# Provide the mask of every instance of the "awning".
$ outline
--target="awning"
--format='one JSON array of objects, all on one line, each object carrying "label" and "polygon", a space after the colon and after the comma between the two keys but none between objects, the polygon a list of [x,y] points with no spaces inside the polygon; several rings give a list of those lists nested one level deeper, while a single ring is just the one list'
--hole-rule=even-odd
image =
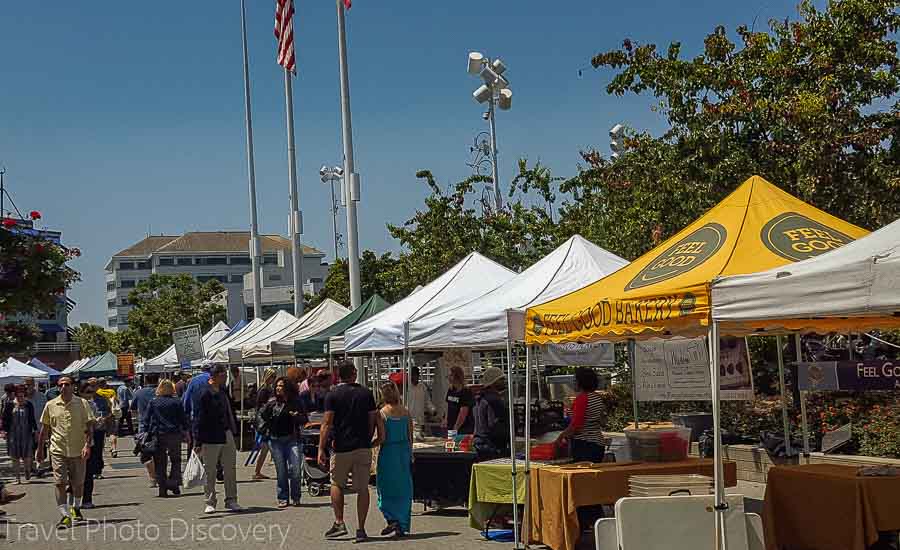
[{"label": "awning", "polygon": [[22,384],[25,378],[30,378],[43,379],[48,378],[48,374],[41,370],[20,361],[10,356],[4,363],[0,364],[0,384]]},{"label": "awning", "polygon": [[298,320],[287,311],[279,310],[275,315],[264,321],[255,318],[245,329],[215,346],[213,352],[207,351],[206,356],[210,363],[231,363],[233,355],[228,350],[240,350],[245,343],[256,341],[264,341],[280,331],[285,327]]},{"label": "awning", "polygon": [[[136,366],[135,372],[138,374],[157,373],[161,373],[165,371],[180,368],[181,364],[179,363],[174,345],[172,345],[159,355]],[[224,322],[220,321],[207,332],[201,339],[203,345],[203,349],[207,350],[225,338],[231,333],[231,329]],[[202,360],[192,361],[191,366],[200,366],[203,362]]]},{"label": "awning", "polygon": [[526,338],[529,343],[573,342],[676,335],[697,336],[706,333],[710,318],[710,284],[716,277],[758,272],[814,257],[847,244],[867,234],[865,230],[834,217],[790,195],[758,176],[753,176],[693,223],[660,245],[617,272],[571,294],[528,309],[526,316]]},{"label": "awning", "polygon": [[244,343],[241,347],[243,359],[247,362],[255,362],[279,360],[292,360],[294,356],[293,351],[294,341],[315,334],[349,314],[351,310],[331,299],[326,299],[298,320],[275,333],[254,337],[250,342]]},{"label": "awning", "polygon": [[293,343],[293,352],[295,357],[299,359],[308,359],[324,357],[329,354],[329,339],[334,336],[342,336],[347,329],[354,326],[385,309],[390,305],[377,294],[367,299],[363,304],[328,327],[313,335],[302,339],[295,339]]}]

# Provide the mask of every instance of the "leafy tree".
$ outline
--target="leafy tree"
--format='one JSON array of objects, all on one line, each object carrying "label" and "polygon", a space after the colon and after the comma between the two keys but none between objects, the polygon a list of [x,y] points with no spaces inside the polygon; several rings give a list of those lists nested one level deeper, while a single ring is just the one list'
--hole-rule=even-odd
[{"label": "leafy tree", "polygon": [[117,333],[109,331],[100,326],[87,323],[82,323],[74,330],[73,341],[78,343],[82,357],[89,357],[99,355],[109,351],[115,353],[127,351],[127,346],[125,342],[125,333]]},{"label": "leafy tree", "polygon": [[214,279],[202,284],[187,274],[173,275],[163,275],[153,274],[145,281],[140,283],[129,295],[129,301],[134,307],[129,313],[128,322],[129,326],[123,337],[125,341],[120,346],[144,357],[152,357],[160,353],[172,344],[171,337],[172,330],[179,327],[198,323],[204,331],[208,330],[212,325],[226,317],[226,309],[214,301],[214,297],[224,291],[224,286]]},{"label": "leafy tree", "polygon": [[686,225],[753,174],[759,174],[793,194],[841,218],[868,228],[880,227],[900,216],[900,144],[896,139],[900,124],[897,95],[900,90],[900,69],[894,37],[900,23],[897,0],[830,0],[823,11],[807,0],[799,5],[799,21],[770,21],[768,33],[737,27],[735,41],[720,26],[705,38],[703,52],[689,60],[682,56],[680,42],[671,43],[663,52],[655,44],[638,44],[626,39],[620,49],[602,53],[593,58],[593,66],[617,71],[605,90],[614,95],[651,93],[657,101],[654,109],[664,116],[671,127],[659,137],[632,130],[625,140],[627,151],[616,160],[606,160],[596,150],[582,153],[586,164],[577,176],[560,187],[575,199],[562,206],[561,233],[579,232],[626,258],[634,258]]},{"label": "leafy tree", "polygon": [[[360,283],[363,302],[375,294],[392,303],[406,296],[405,289],[397,287],[393,276],[397,261],[390,252],[379,255],[370,250],[364,250],[360,262],[361,279]],[[314,307],[327,298],[334,300],[348,307],[350,302],[349,268],[346,259],[339,259],[331,265],[324,287],[319,295],[308,301],[308,307]]]}]

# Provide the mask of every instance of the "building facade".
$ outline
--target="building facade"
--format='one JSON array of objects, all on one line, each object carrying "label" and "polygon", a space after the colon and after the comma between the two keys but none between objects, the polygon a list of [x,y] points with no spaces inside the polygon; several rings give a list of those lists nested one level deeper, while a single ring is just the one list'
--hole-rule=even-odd
[{"label": "building facade", "polygon": [[[245,303],[244,289],[244,276],[251,273],[251,260],[249,252],[250,232],[192,232],[177,236],[150,236],[112,256],[106,267],[107,329],[115,331],[127,329],[130,306],[128,296],[133,289],[152,274],[171,275],[187,273],[201,283],[214,279],[222,283],[226,290],[220,298],[227,311],[227,321],[230,326],[248,317],[247,305],[252,310],[252,298],[249,304]],[[262,250],[263,289],[293,285],[291,246],[290,240],[278,235],[261,235],[260,239]],[[325,253],[311,247],[304,246],[302,273],[304,284],[321,287],[330,267],[324,261]]]}]

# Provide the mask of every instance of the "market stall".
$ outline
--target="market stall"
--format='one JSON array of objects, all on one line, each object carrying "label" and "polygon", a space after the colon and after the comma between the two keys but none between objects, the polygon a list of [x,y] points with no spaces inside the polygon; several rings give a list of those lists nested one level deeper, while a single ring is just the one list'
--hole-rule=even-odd
[{"label": "market stall", "polygon": [[[390,306],[383,298],[376,294],[369,298],[357,308],[329,326],[311,335],[300,338],[293,338],[292,347],[294,357],[298,359],[308,359],[328,357],[330,353],[329,344],[331,337],[341,336],[348,330]],[[289,338],[277,345],[289,344]]]},{"label": "market stall", "polygon": [[293,322],[286,325],[274,332],[264,332],[256,336],[240,345],[243,361],[249,364],[270,363],[274,361],[293,361],[294,357],[293,348],[295,340],[302,339],[317,333],[333,324],[350,313],[349,309],[327,297],[323,302]]},{"label": "market stall", "polygon": [[296,322],[297,318],[285,311],[280,310],[267,320],[255,319],[245,329],[207,351],[206,355],[209,362],[223,364],[234,363],[236,356],[232,350],[237,351],[242,349],[244,345],[248,345],[254,342],[271,341],[271,337],[277,334],[286,327]]},{"label": "market stall", "polygon": [[[746,274],[783,266],[847,244],[865,235],[867,231],[827,214],[782,191],[759,176],[754,176],[694,222],[663,243],[619,271],[569,295],[529,309],[526,314],[526,342],[533,344],[681,337],[708,336],[714,426],[719,427],[720,377],[717,362],[719,355],[719,330],[710,322],[711,308],[710,283],[719,276]],[[724,499],[724,476],[720,432],[715,428],[716,532],[721,535],[721,524],[727,505]]]},{"label": "market stall", "polygon": [[223,362],[228,363],[228,351],[231,346],[247,340],[257,333],[265,323],[263,319],[256,318],[249,322],[241,328],[233,331],[223,339],[208,348],[203,348],[206,355],[205,363]]},{"label": "market stall", "polygon": [[10,356],[6,361],[0,364],[0,385],[11,384],[22,384],[25,378],[45,379],[48,378],[48,374],[41,370],[20,361]]},{"label": "market stall", "polygon": [[[142,362],[135,366],[135,374],[161,373],[176,370],[183,367],[178,360],[174,344],[168,348],[157,356]],[[208,350],[233,333],[232,329],[227,326],[224,322],[220,321],[203,335],[201,340],[204,350]],[[193,361],[190,366],[195,367],[201,366],[201,361]],[[244,325],[236,325],[235,329],[239,330]]]}]

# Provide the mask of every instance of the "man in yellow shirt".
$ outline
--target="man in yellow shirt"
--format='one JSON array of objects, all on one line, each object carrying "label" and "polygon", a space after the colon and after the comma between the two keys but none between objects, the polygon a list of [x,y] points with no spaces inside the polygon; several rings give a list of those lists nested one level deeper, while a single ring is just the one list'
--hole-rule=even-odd
[{"label": "man in yellow shirt", "polygon": [[[49,442],[49,451],[56,489],[56,497],[58,508],[62,517],[56,527],[62,529],[70,528],[77,521],[84,521],[81,508],[87,459],[90,455],[95,419],[91,406],[87,401],[74,395],[74,384],[72,377],[62,376],[57,383],[61,394],[47,403],[41,418],[41,431],[38,461],[44,459],[44,443]],[[67,498],[66,487],[71,485],[72,495]]]}]

